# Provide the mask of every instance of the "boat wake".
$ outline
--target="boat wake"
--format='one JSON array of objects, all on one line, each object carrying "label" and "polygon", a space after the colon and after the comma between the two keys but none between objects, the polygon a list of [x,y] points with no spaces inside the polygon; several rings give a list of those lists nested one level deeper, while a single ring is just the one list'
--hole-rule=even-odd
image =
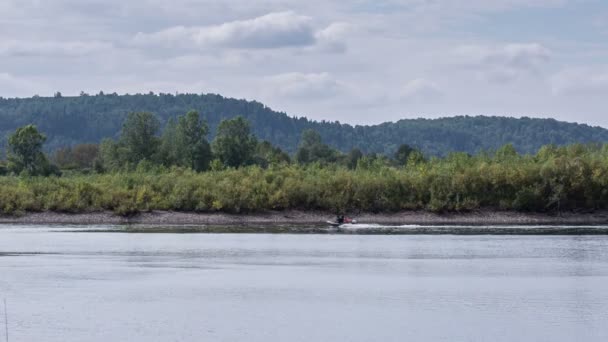
[{"label": "boat wake", "polygon": [[393,229],[400,228],[404,229],[411,228],[420,228],[424,226],[420,225],[393,225],[371,224],[343,224],[338,227],[338,228],[345,229],[379,229],[388,228]]},{"label": "boat wake", "polygon": [[569,225],[481,225],[477,226],[465,225],[401,225],[379,224],[363,224],[344,224],[334,228],[339,232],[359,234],[443,234],[466,235],[608,235],[608,225],[583,226]]}]

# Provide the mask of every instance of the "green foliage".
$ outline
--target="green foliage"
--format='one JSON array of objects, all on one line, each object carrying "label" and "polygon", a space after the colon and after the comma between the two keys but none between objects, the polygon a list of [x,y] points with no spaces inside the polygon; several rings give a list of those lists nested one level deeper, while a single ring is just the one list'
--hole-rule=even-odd
[{"label": "green foliage", "polygon": [[42,151],[42,146],[46,139],[45,135],[41,134],[35,126],[31,125],[18,128],[9,138],[8,141],[9,145],[8,156],[8,170],[16,174],[37,175],[45,175],[58,174],[59,172],[55,166],[50,164],[48,160]]},{"label": "green foliage", "polygon": [[158,158],[163,164],[168,166],[173,165],[177,165],[185,159],[184,155],[184,151],[178,146],[182,141],[178,143],[179,137],[176,121],[172,118],[170,118],[165,127],[162,134],[159,146]]},{"label": "green foliage", "polygon": [[157,151],[159,140],[157,136],[161,124],[154,114],[146,112],[135,112],[128,115],[123,125],[119,141],[119,145],[123,147],[126,159],[134,163],[138,163],[143,160],[152,160]]},{"label": "green foliage", "polygon": [[392,164],[390,160],[387,157],[373,153],[360,158],[357,164],[357,168],[365,170],[376,170],[378,171],[386,168]]},{"label": "green foliage", "polygon": [[206,137],[208,133],[208,128],[206,123],[200,120],[200,116],[197,112],[191,111],[183,116],[179,116],[176,122],[171,118],[164,130],[161,140],[159,151],[159,158],[163,164],[169,166],[173,165],[191,168],[199,172],[207,170],[212,157],[211,149]]},{"label": "green foliage", "polygon": [[347,167],[352,170],[352,169],[356,169],[359,162],[364,156],[363,152],[359,149],[355,148],[350,151],[346,157],[345,162]]},{"label": "green foliage", "polygon": [[98,158],[99,154],[99,146],[96,144],[80,144],[73,147],[66,147],[56,150],[53,154],[51,160],[60,168],[65,170],[68,169],[91,169],[95,167],[95,162]]},{"label": "green foliage", "polygon": [[123,125],[122,132],[117,142],[110,139],[104,139],[99,146],[99,157],[95,166],[98,171],[105,170],[131,170],[145,164],[149,169],[159,156],[159,149],[161,142],[157,136],[160,124],[154,114],[143,112],[129,113]]},{"label": "green foliage", "polygon": [[[323,143],[321,135],[311,130],[305,131],[296,156],[297,164],[291,164],[289,155],[266,141],[259,143],[250,131],[247,121],[240,117],[222,122],[213,144],[216,155],[212,158],[206,138],[207,127],[196,112],[190,112],[169,123],[161,139],[157,138],[158,123],[152,114],[137,113],[130,115],[117,142],[107,138],[99,145],[84,145],[61,149],[53,157],[64,168],[73,167],[80,171],[71,171],[63,177],[42,177],[60,173],[48,161],[41,150],[46,137],[31,125],[20,128],[9,138],[8,164],[0,163],[0,215],[14,215],[30,211],[85,212],[110,210],[120,215],[131,215],[148,210],[166,210],[239,213],[252,211],[293,209],[330,211],[337,213],[352,211],[369,211],[374,212],[423,209],[439,212],[450,211],[467,211],[482,208],[539,212],[550,211],[608,209],[608,145],[590,144],[577,144],[564,147],[549,145],[542,148],[534,155],[520,155],[513,145],[504,145],[493,152],[485,152],[474,155],[463,152],[453,152],[442,158],[425,159],[421,152],[404,145],[399,148],[394,161],[381,154],[365,154],[355,148],[346,156]],[[93,165],[98,174],[82,172]],[[209,167],[211,171],[200,173]]]},{"label": "green foliage", "polygon": [[394,158],[398,166],[403,166],[407,165],[411,155],[415,152],[416,152],[416,149],[406,144],[401,144],[395,153]]},{"label": "green foliage", "polygon": [[357,147],[366,154],[375,153],[392,156],[401,144],[415,146],[428,156],[444,156],[451,152],[458,151],[475,154],[481,151],[493,151],[510,142],[520,154],[535,153],[541,146],[551,144],[561,146],[575,143],[608,142],[608,130],[598,127],[561,122],[551,119],[488,117],[471,117],[465,116],[437,119],[411,119],[371,126],[354,126],[333,122],[317,122],[302,118],[296,118],[274,111],[260,103],[226,98],[218,95],[176,94],[146,94],[122,95],[101,93],[96,95],[49,97],[37,97],[25,99],[0,99],[0,151],[7,147],[7,136],[21,125],[34,124],[49,137],[45,147],[47,152],[63,147],[86,143],[99,143],[106,138],[116,139],[119,135],[124,121],[128,114],[134,112],[154,112],[164,127],[170,120],[191,110],[198,111],[208,124],[210,138],[215,137],[220,121],[241,115],[251,123],[251,131],[261,140],[268,141],[292,155],[296,152],[301,134],[308,129],[317,130],[325,143],[345,153]]},{"label": "green foliage", "polygon": [[101,163],[101,168],[105,170],[126,170],[130,168],[130,162],[128,159],[128,153],[127,148],[123,146],[110,139],[104,139],[101,143],[99,149],[99,159]]},{"label": "green foliage", "polygon": [[327,164],[336,162],[339,157],[339,152],[333,149],[323,142],[320,134],[316,131],[310,129],[303,132],[299,146],[295,156],[296,161],[301,164],[307,164],[314,163]]},{"label": "green foliage", "polygon": [[291,162],[290,156],[279,148],[274,146],[270,143],[266,141],[263,141],[257,144],[254,159],[255,164],[265,168],[272,166],[288,164]]},{"label": "green foliage", "polygon": [[254,155],[257,145],[257,139],[252,135],[249,123],[242,117],[236,117],[236,118],[222,121],[218,127],[217,134],[213,142],[213,151],[217,158],[225,165],[229,167],[239,167],[247,165],[251,165],[254,161]]},{"label": "green foliage", "polygon": [[221,160],[216,158],[212,160],[210,164],[210,170],[213,171],[220,171],[224,169],[225,169],[225,167]]},{"label": "green foliage", "polygon": [[264,169],[256,165],[238,168],[224,168],[219,159],[212,162],[211,171],[199,173],[188,168],[176,167],[169,169],[147,160],[142,162],[130,171],[102,174],[74,174],[62,177],[36,177],[0,176],[0,214],[17,214],[32,211],[84,212],[110,210],[121,215],[131,215],[148,210],[162,210],[239,213],[256,211],[296,209],[335,212],[390,212],[404,210],[427,210],[439,212],[465,211],[487,208],[506,210],[545,212],[608,209],[608,146],[590,145],[574,145],[566,147],[543,148],[537,155],[523,155],[508,153],[470,155],[457,152],[445,158],[434,158],[398,167],[384,156],[365,155],[358,161],[356,170],[336,164],[323,166],[319,164],[299,165],[280,163]]},{"label": "green foliage", "polygon": [[200,120],[198,112],[190,111],[185,116],[179,117],[177,128],[179,140],[181,141],[185,155],[184,166],[189,167],[196,171],[202,171],[207,170],[212,156],[210,146],[206,138],[208,131],[208,127],[206,123]]},{"label": "green foliage", "polygon": [[512,144],[507,144],[498,149],[495,154],[495,158],[496,158],[500,160],[505,161],[516,158],[518,154],[515,148]]}]

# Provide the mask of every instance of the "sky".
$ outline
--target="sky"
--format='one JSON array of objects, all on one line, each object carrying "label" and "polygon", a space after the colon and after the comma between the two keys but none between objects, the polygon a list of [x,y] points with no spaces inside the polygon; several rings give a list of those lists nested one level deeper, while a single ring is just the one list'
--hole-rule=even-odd
[{"label": "sky", "polygon": [[608,1],[604,0],[177,0],[1,0],[0,5],[0,97],[49,96],[58,91],[64,95],[105,93],[218,93],[225,96],[259,101],[276,110],[296,116],[355,124],[370,124],[419,117],[431,118],[458,115],[486,115],[544,117],[608,127]]}]

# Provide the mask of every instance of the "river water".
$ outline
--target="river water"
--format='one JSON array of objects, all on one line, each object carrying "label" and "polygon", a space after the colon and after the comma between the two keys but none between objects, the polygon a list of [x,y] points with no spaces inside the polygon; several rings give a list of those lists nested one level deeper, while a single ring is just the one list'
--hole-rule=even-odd
[{"label": "river water", "polygon": [[[0,226],[0,308],[4,297],[8,302],[9,342],[26,341],[104,341],[384,341],[608,341],[608,236],[549,236],[357,235],[237,234],[197,234],[86,232],[92,228]],[[4,340],[4,315],[0,319],[0,342]]]}]

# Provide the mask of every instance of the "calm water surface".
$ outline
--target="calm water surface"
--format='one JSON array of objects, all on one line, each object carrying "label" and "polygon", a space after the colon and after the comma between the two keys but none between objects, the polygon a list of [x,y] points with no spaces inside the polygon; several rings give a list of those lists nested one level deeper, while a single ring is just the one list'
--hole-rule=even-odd
[{"label": "calm water surface", "polygon": [[[10,341],[260,341],[608,341],[608,236],[392,236],[231,234],[131,234],[71,232],[75,228],[0,226],[0,297],[8,300]],[[4,318],[0,317],[0,342],[4,339]]]}]

